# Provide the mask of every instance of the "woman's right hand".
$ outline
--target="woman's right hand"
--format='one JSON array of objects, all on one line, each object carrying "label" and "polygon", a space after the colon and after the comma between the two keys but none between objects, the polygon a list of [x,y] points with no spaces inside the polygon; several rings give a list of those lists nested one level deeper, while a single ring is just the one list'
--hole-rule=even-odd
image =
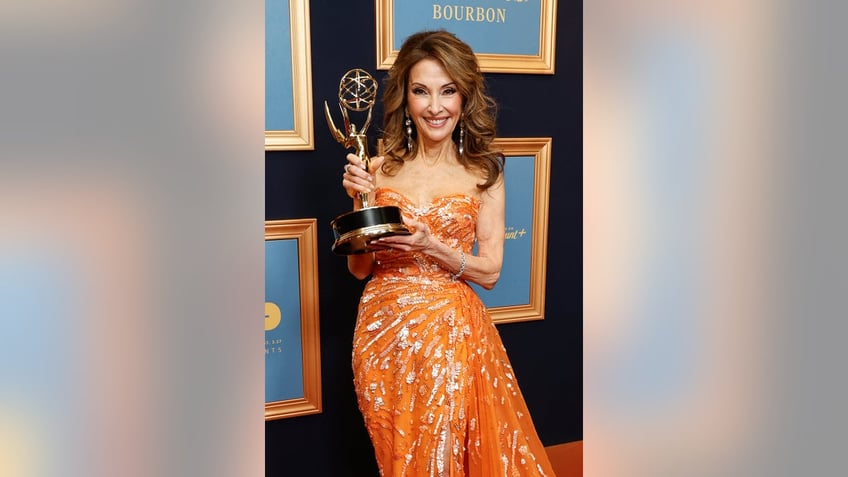
[{"label": "woman's right hand", "polygon": [[358,193],[372,193],[376,188],[376,179],[373,173],[380,167],[384,160],[383,156],[372,157],[369,165],[370,171],[365,171],[363,162],[356,154],[350,153],[346,156],[348,163],[344,168],[343,180],[342,184],[350,198],[356,198]]}]

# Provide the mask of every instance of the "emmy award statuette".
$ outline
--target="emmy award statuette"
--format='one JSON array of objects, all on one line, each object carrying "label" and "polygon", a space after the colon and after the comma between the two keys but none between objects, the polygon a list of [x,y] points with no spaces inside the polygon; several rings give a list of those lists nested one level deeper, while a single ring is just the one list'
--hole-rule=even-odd
[{"label": "emmy award statuette", "polygon": [[[372,108],[376,101],[377,83],[369,73],[361,69],[352,69],[344,74],[340,82],[338,97],[339,105],[344,122],[344,131],[340,131],[334,124],[327,102],[324,103],[326,120],[333,137],[346,148],[354,148],[355,153],[361,160],[365,169],[369,170],[370,158],[368,153],[366,132],[371,122]],[[359,193],[358,197],[363,205],[361,209],[342,214],[331,221],[335,239],[332,249],[334,253],[341,255],[349,255],[375,251],[376,247],[371,247],[370,242],[377,238],[394,235],[407,235],[411,232],[404,226],[400,209],[395,206],[370,206],[367,193]],[[367,117],[362,127],[358,129],[349,119],[349,111],[362,112],[367,110]]]}]

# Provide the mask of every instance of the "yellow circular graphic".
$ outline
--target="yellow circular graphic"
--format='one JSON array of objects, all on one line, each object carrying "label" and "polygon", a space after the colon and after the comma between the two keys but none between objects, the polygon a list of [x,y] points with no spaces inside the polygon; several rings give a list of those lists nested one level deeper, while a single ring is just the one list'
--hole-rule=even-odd
[{"label": "yellow circular graphic", "polygon": [[271,302],[265,302],[265,331],[269,331],[274,329],[280,324],[281,320],[281,310],[275,303]]}]

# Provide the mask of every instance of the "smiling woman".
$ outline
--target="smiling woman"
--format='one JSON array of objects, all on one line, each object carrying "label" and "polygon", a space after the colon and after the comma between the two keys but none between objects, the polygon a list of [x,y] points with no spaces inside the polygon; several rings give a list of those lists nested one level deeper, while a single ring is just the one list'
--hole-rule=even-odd
[{"label": "smiling woman", "polygon": [[370,194],[377,206],[398,206],[413,234],[383,237],[374,241],[376,252],[347,256],[349,271],[359,279],[370,277],[361,297],[353,341],[354,382],[359,406],[374,449],[381,475],[512,475],[525,476],[554,475],[492,318],[470,283],[491,289],[499,279],[503,261],[505,208],[504,155],[493,147],[496,112],[472,48],[444,30],[420,32],[406,39],[385,81],[383,142],[385,155],[373,159],[365,170],[359,157],[350,153],[342,183],[357,208],[363,207],[358,194]]}]

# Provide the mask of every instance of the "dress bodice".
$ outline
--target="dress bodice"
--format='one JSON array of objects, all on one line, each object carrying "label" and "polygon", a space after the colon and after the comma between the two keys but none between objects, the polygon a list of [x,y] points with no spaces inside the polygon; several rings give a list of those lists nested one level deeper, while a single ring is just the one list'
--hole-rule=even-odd
[{"label": "dress bodice", "polygon": [[[379,206],[398,206],[403,214],[426,224],[434,237],[452,248],[459,249],[470,254],[476,238],[476,225],[480,203],[477,198],[464,194],[452,194],[438,197],[427,204],[417,205],[400,192],[387,188],[377,188],[375,202]],[[410,253],[393,250],[376,251],[377,267],[374,274],[391,271],[403,271],[405,275],[429,274],[446,275],[450,274],[428,256],[420,253]]]}]

